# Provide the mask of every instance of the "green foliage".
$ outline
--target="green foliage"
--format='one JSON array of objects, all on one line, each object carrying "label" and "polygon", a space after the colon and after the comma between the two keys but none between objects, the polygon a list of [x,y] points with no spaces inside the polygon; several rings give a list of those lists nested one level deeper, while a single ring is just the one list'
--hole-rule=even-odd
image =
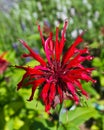
[{"label": "green foliage", "polygon": [[62,123],[58,128],[58,130],[80,130],[72,123],[69,123],[67,124],[62,125]]},{"label": "green foliage", "polygon": [[[80,0],[76,1],[72,0],[39,0],[40,1],[34,0],[16,0],[5,3],[6,0],[1,0],[0,3],[0,54],[6,50],[7,54],[5,58],[9,61],[9,66],[7,70],[0,76],[0,130],[79,130],[81,124],[85,123],[91,119],[94,119],[90,127],[91,130],[104,130],[104,115],[103,117],[104,109],[104,16],[103,18],[104,13],[103,8],[104,0],[100,0],[100,2],[97,0],[92,1],[90,0]],[[65,49],[72,43],[81,30],[87,30],[84,36],[85,42],[80,47],[84,46],[89,47],[91,54],[95,57],[92,62],[84,64],[90,67],[94,67],[95,69],[91,75],[97,80],[97,83],[93,85],[89,83],[82,82],[83,88],[87,91],[89,95],[89,99],[87,100],[83,97],[80,98],[81,102],[79,106],[78,106],[73,110],[69,109],[73,107],[73,103],[70,101],[65,101],[62,106],[58,105],[56,109],[52,110],[50,115],[44,112],[44,106],[42,102],[38,98],[39,90],[37,89],[32,102],[28,102],[27,100],[30,96],[31,90],[29,87],[21,89],[17,93],[16,88],[18,83],[21,79],[24,73],[21,69],[17,69],[12,66],[19,65],[34,66],[38,64],[37,62],[31,59],[26,59],[20,58],[22,54],[27,51],[18,41],[18,39],[23,39],[28,42],[31,47],[44,56],[41,47],[41,42],[37,27],[37,22],[43,27],[45,19],[49,24],[51,29],[55,34],[55,27],[59,21],[60,25],[60,29],[63,25],[64,18],[69,18],[69,25],[67,31],[66,40],[67,38]]]},{"label": "green foliage", "polygon": [[77,126],[78,126],[82,123],[89,119],[91,117],[98,117],[99,114],[98,113],[94,108],[88,107],[82,107],[78,108],[74,109],[76,110],[72,110],[60,115],[60,121],[63,123],[68,123],[69,122],[75,124]]},{"label": "green foliage", "polygon": [[89,107],[80,107],[78,108],[74,109],[76,110],[67,111],[63,113],[60,114],[60,119],[59,119],[63,126],[68,126],[66,127],[67,129],[67,130],[72,128],[72,126],[77,128],[74,129],[77,130],[79,126],[87,120],[92,117],[94,118],[98,118],[99,117],[99,113],[93,108]]}]

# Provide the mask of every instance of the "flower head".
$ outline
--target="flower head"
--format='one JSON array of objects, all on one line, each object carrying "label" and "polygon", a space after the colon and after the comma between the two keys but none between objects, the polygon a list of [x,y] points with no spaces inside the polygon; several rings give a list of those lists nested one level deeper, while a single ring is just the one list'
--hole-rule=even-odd
[{"label": "flower head", "polygon": [[5,51],[1,56],[0,54],[0,74],[1,74],[6,70],[9,63],[4,59],[4,57],[6,53]]},{"label": "flower head", "polygon": [[[27,57],[32,57],[40,63],[38,66],[34,66],[33,68],[29,66],[27,67],[17,66],[15,67],[23,69],[26,71],[22,79],[18,84],[18,89],[19,89],[23,86],[24,86],[32,85],[32,92],[29,101],[32,100],[36,89],[39,87],[41,89],[39,98],[40,97],[42,99],[45,105],[45,111],[48,113],[51,107],[54,108],[56,104],[61,103],[66,99],[72,100],[76,102],[77,103],[79,103],[79,98],[78,94],[79,92],[86,96],[88,96],[86,92],[82,87],[81,80],[85,80],[86,82],[90,81],[94,82],[96,81],[91,78],[91,73],[93,69],[94,68],[86,68],[81,64],[85,61],[88,60],[88,61],[92,59],[93,57],[89,55],[89,52],[87,48],[82,49],[78,49],[77,46],[83,41],[82,34],[79,36],[77,38],[74,42],[68,49],[65,54],[63,54],[63,50],[66,39],[65,40],[65,35],[67,27],[68,21],[66,20],[63,28],[62,35],[60,39],[58,37],[59,29],[60,28],[56,27],[56,37],[54,41],[53,39],[53,35],[54,34],[50,33],[49,37],[45,40],[42,34],[42,32],[39,25],[38,26],[38,30],[39,30],[43,48],[46,56],[46,61],[38,54],[33,51],[27,44],[25,41],[21,40],[19,41],[28,49],[29,53],[30,54],[25,54],[22,56]],[[24,81],[27,77],[28,80],[25,84]]]}]

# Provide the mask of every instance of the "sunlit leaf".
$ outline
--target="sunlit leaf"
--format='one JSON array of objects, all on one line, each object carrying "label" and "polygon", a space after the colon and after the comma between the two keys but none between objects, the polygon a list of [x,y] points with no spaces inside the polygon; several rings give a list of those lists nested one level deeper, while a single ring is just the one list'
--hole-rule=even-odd
[{"label": "sunlit leaf", "polygon": [[91,118],[91,117],[96,118],[100,115],[98,113],[94,108],[88,107],[81,107],[77,108],[74,110],[64,112],[66,113],[61,113],[60,116],[60,122],[64,123],[62,124],[68,123],[72,123],[76,126],[78,126],[86,121]]}]

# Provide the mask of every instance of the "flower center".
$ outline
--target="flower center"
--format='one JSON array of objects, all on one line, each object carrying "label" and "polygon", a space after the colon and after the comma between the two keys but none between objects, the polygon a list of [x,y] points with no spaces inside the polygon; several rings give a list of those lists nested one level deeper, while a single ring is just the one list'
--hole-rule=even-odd
[{"label": "flower center", "polygon": [[64,71],[61,66],[61,63],[57,61],[53,61],[53,63],[51,65],[47,63],[48,72],[44,72],[46,73],[45,76],[46,74],[46,79],[51,82],[56,82],[60,79],[62,74],[64,74]]}]

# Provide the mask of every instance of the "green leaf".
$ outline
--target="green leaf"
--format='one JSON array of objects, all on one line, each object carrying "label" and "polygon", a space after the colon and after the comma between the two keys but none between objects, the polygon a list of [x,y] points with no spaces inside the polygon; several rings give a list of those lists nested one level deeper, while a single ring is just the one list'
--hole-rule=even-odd
[{"label": "green leaf", "polygon": [[61,125],[58,127],[58,130],[65,130],[65,127]]},{"label": "green leaf", "polygon": [[63,113],[61,113],[59,118],[62,123],[64,124],[68,123],[72,123],[76,126],[78,126],[87,120],[92,117],[95,118],[97,118],[99,115],[97,111],[93,108],[89,107],[80,107],[78,108],[74,109],[76,110],[67,111]]},{"label": "green leaf", "polygon": [[86,121],[87,120],[92,117],[95,118],[99,116],[98,112],[93,108],[87,107],[85,108],[78,108],[70,112],[69,111],[69,116],[72,118],[69,118],[69,122],[73,122],[74,124],[79,125]]},{"label": "green leaf", "polygon": [[9,103],[8,104],[7,111],[8,111],[10,115],[16,114],[21,111],[21,110],[24,106],[24,103],[21,98],[21,101],[16,101],[16,100]]},{"label": "green leaf", "polygon": [[6,123],[5,128],[7,130],[13,130],[13,125],[14,121],[13,123],[13,118],[11,119]]},{"label": "green leaf", "polygon": [[69,123],[65,124],[62,125],[62,123],[58,128],[58,130],[80,130],[72,123]]},{"label": "green leaf", "polygon": [[100,75],[99,71],[97,70],[93,70],[92,73],[92,77],[96,77]]},{"label": "green leaf", "polygon": [[95,57],[92,62],[92,65],[95,67],[102,67],[103,65],[101,59],[99,57]]},{"label": "green leaf", "polygon": [[77,128],[74,124],[71,123],[67,124],[67,125],[66,129],[69,130],[79,130],[79,128]]},{"label": "green leaf", "polygon": [[102,75],[100,76],[100,80],[101,86],[103,86],[104,88],[104,76]]},{"label": "green leaf", "polygon": [[89,45],[89,47],[94,48],[98,48],[100,44],[98,44],[100,43],[95,41]]}]

